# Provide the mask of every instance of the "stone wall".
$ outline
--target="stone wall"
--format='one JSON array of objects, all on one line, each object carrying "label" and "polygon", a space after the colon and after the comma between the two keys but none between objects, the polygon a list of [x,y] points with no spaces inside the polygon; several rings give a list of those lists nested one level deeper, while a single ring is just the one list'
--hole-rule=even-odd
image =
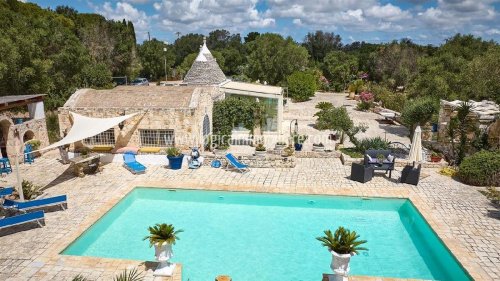
[{"label": "stone wall", "polygon": [[33,139],[38,139],[41,143],[40,148],[44,147],[49,145],[48,135],[47,131],[45,118],[39,119],[34,119],[26,121],[21,124],[13,124],[10,114],[2,114],[0,117],[0,122],[2,125],[2,129],[9,131],[5,132],[3,137],[6,142],[5,144],[7,152],[7,155],[2,155],[2,158],[6,156],[12,159],[16,156],[16,146],[18,151],[19,161],[23,161],[22,154],[24,150],[24,146],[23,137],[26,133],[33,133]]},{"label": "stone wall", "polygon": [[[295,156],[287,157],[283,157],[278,155],[268,154],[264,155],[266,156],[242,155],[237,155],[236,158],[243,163],[247,165],[251,168],[294,168],[296,165]],[[203,157],[205,157],[205,165],[210,165],[211,161],[215,159],[216,156],[212,154],[204,154]],[[227,163],[227,160],[223,157],[216,157],[222,161],[224,167]]]},{"label": "stone wall", "polygon": [[[174,129],[175,141],[176,146],[182,149],[187,149],[192,146],[202,146],[203,142],[203,121],[206,114],[211,121],[212,113],[212,89],[197,88],[193,94],[189,107],[183,108],[143,108],[131,107],[109,108],[83,108],[63,107],[59,108],[59,123],[62,136],[65,129],[69,131],[72,125],[69,112],[74,112],[86,116],[98,118],[107,118],[119,116],[124,114],[140,113],[125,121],[123,129],[121,131],[117,125],[114,129],[116,147],[132,146],[141,147],[141,143],[139,129]],[[73,148],[78,148],[84,145],[82,142],[77,142]]]}]

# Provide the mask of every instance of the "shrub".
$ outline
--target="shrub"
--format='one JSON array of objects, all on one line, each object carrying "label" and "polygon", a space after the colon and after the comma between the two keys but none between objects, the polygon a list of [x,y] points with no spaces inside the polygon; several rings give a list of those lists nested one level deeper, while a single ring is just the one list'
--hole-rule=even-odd
[{"label": "shrub", "polygon": [[417,125],[424,125],[431,120],[433,116],[438,110],[438,105],[435,99],[429,98],[422,98],[418,99],[415,99],[405,106],[401,113],[401,119],[403,123],[410,129],[410,137],[412,137],[415,129]]},{"label": "shrub", "polygon": [[375,101],[382,103],[382,107],[399,112],[402,112],[406,102],[407,98],[404,93],[395,93],[387,88],[380,85],[375,84],[371,84],[370,89],[374,95]]},{"label": "shrub", "polygon": [[22,187],[24,198],[27,200],[35,199],[38,196],[42,194],[41,188],[43,187],[34,184],[30,181],[26,180],[23,180],[22,183]]},{"label": "shrub", "polygon": [[457,171],[453,168],[451,167],[443,167],[439,172],[439,174],[446,176],[452,177],[456,175]]},{"label": "shrub", "polygon": [[292,99],[297,102],[307,101],[314,96],[316,89],[316,85],[317,87],[315,76],[309,73],[298,72],[294,72],[287,78],[287,82],[289,94]]},{"label": "shrub", "polygon": [[41,141],[37,139],[33,139],[26,142],[26,143],[31,145],[31,146],[34,151],[39,149],[41,144]]},{"label": "shrub", "polygon": [[358,102],[356,109],[362,111],[366,111],[370,109],[372,105],[371,103],[365,102],[360,102],[359,104]]},{"label": "shrub", "polygon": [[385,150],[389,149],[389,142],[379,137],[376,137],[372,138],[367,138],[361,139],[356,147],[357,152],[363,153],[367,150]]},{"label": "shrub", "polygon": [[500,186],[500,149],[495,151],[481,151],[470,156],[464,158],[462,162],[459,167],[458,175],[461,181],[467,184],[474,185],[478,185],[482,186],[487,185]]}]

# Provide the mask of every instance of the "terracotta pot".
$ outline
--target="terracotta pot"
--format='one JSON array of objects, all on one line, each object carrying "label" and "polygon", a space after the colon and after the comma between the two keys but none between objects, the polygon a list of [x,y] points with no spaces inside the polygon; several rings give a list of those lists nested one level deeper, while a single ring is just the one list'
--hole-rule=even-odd
[{"label": "terracotta pot", "polygon": [[442,158],[441,156],[431,156],[431,162],[439,162],[443,159]]}]

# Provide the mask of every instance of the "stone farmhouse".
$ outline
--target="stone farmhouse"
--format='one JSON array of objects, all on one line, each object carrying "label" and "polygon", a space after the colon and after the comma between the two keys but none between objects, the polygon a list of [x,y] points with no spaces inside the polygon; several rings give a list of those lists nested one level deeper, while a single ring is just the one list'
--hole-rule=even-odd
[{"label": "stone farmhouse", "polygon": [[[264,133],[273,134],[280,134],[283,115],[283,88],[251,83],[234,82],[227,79],[204,42],[197,57],[182,82],[163,86],[119,86],[108,90],[78,89],[59,110],[59,124],[62,135],[72,127],[71,111],[85,116],[97,118],[115,117],[134,113],[138,114],[119,125],[93,137],[88,138],[79,143],[75,143],[75,149],[84,146],[92,148],[100,147],[104,150],[116,150],[123,147],[137,147],[149,152],[156,152],[165,147],[176,146],[184,149],[194,146],[203,147],[205,137],[212,133],[212,109],[215,101],[231,96],[242,98],[254,99],[265,104],[265,123],[262,129]],[[234,133],[245,133],[242,127],[234,127]]]},{"label": "stone farmhouse", "polygon": [[47,146],[49,142],[46,125],[43,99],[45,95],[19,95],[15,96],[4,96],[0,97],[0,145],[1,157],[14,158],[17,150],[18,157],[22,157],[22,153],[24,148],[24,143],[33,140],[39,140],[41,147]]}]

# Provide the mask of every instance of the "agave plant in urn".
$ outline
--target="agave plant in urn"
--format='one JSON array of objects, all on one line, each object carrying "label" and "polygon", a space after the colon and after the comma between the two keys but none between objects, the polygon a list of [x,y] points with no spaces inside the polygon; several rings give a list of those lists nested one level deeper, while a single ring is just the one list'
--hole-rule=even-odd
[{"label": "agave plant in urn", "polygon": [[174,263],[170,263],[169,261],[173,256],[172,245],[174,245],[177,239],[179,241],[178,234],[184,230],[176,230],[172,224],[161,223],[163,224],[157,224],[148,228],[150,234],[142,240],[149,240],[150,244],[150,247],[155,246],[155,256],[159,264],[154,273],[155,276],[172,276],[175,265]]},{"label": "agave plant in urn", "polygon": [[367,250],[369,249],[359,246],[367,242],[366,240],[359,240],[359,235],[355,232],[340,226],[333,235],[329,229],[324,231],[324,236],[315,238],[318,240],[329,250],[332,255],[332,261],[330,267],[334,272],[333,276],[329,276],[329,281],[348,281],[348,274],[350,270],[350,266],[349,265],[351,257],[359,253],[359,251]]}]

